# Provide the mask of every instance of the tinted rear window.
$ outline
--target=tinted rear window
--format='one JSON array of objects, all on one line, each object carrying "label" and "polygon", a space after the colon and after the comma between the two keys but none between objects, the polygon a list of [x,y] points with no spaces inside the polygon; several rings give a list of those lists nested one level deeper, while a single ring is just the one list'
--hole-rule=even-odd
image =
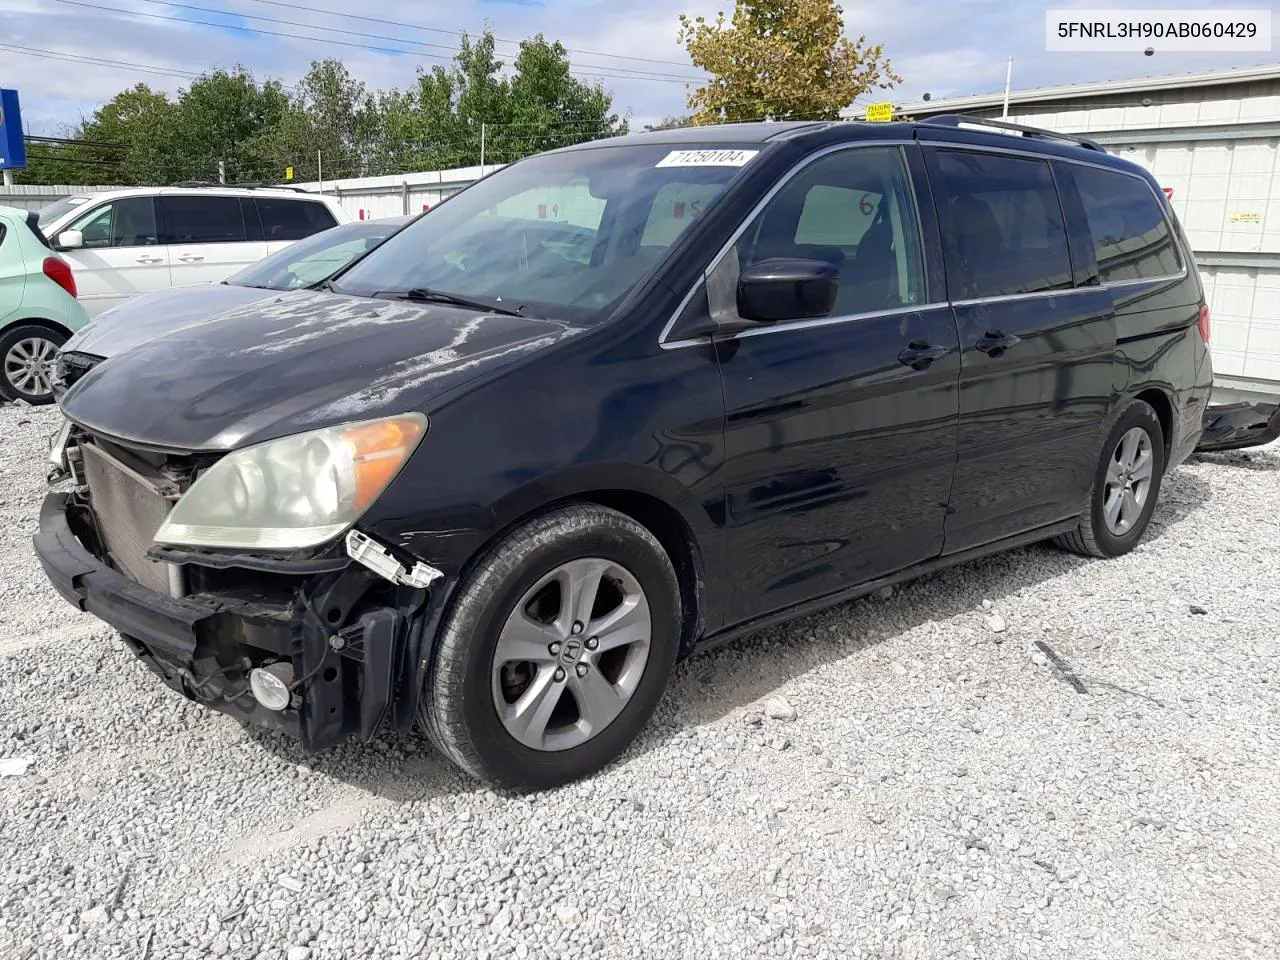
[{"label": "tinted rear window", "polygon": [[264,238],[268,241],[292,241],[305,238],[336,225],[336,220],[324,204],[314,201],[296,200],[280,198],[260,197],[254,199],[261,221]]},{"label": "tinted rear window", "polygon": [[1042,160],[943,150],[937,153],[941,181],[939,190],[949,292],[953,300],[1032,293],[1073,287],[1073,277],[1066,230],[1059,198],[1048,163]]},{"label": "tinted rear window", "polygon": [[1082,202],[1091,232],[1101,281],[1105,283],[1176,275],[1181,269],[1180,258],[1160,201],[1149,185],[1138,177],[1100,168],[1071,164],[1070,172]]},{"label": "tinted rear window", "polygon": [[160,216],[161,242],[167,244],[182,244],[244,242],[248,240],[240,198],[235,197],[167,195],[158,198],[156,203]]}]

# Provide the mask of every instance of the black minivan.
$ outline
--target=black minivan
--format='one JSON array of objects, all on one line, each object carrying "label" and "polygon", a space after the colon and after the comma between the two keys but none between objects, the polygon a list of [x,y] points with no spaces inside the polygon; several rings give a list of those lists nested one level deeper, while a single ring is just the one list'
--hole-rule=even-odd
[{"label": "black minivan", "polygon": [[967,117],[908,123],[771,123],[692,128],[621,137],[542,154],[505,167],[445,201],[318,289],[282,293],[158,337],[92,368],[60,400],[68,423],[54,450],[72,480],[46,497],[34,546],[52,583],[69,601],[119,629],[129,647],[177,692],[235,717],[289,732],[311,750],[421,724],[440,750],[472,775],[508,788],[546,788],[593,772],[620,755],[652,715],[677,659],[699,647],[985,553],[1045,539],[1091,557],[1118,557],[1137,545],[1157,503],[1162,475],[1196,447],[1212,380],[1205,298],[1184,236],[1153,177],[1087,141]]}]

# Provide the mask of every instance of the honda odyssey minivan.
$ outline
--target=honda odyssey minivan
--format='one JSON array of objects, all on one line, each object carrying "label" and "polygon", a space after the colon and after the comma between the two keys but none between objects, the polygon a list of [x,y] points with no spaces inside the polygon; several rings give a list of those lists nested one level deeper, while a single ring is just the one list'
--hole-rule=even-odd
[{"label": "honda odyssey minivan", "polygon": [[587,775],[618,758],[650,719],[679,657],[748,631],[992,551],[1047,539],[1088,557],[1115,558],[1138,546],[1158,501],[1163,477],[1195,448],[1212,383],[1208,310],[1187,244],[1152,176],[1085,140],[952,116],[916,123],[775,123],[686,128],[609,139],[527,158],[451,197],[317,289],[285,292],[160,336],[94,366],[60,400],[72,428],[61,442],[74,484],[46,497],[34,546],[51,581],[68,601],[117,627],[129,648],[178,693],[240,719],[290,733],[311,751],[420,724],[442,753],[477,778],[511,788],[545,788]]}]

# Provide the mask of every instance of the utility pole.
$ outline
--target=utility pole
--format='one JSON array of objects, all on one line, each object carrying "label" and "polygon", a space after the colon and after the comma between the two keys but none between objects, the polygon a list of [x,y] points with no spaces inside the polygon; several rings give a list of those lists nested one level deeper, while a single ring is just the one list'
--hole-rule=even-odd
[{"label": "utility pole", "polygon": [[317,150],[317,176],[319,188],[319,193],[323,194],[324,190],[323,172],[322,163],[322,154],[320,150]]},{"label": "utility pole", "polygon": [[218,170],[219,182],[221,185],[225,185],[226,181],[225,161],[218,161]]},{"label": "utility pole", "polygon": [[1009,56],[1007,62],[1006,83],[1005,85],[1002,118],[1008,118],[1008,113],[1013,61],[1013,57]]},{"label": "utility pole", "polygon": [[486,125],[483,121],[481,125],[480,148],[480,175],[482,179],[484,175],[485,159],[486,137]]},{"label": "utility pole", "polygon": [[6,168],[3,172],[3,184],[5,187],[9,187],[13,186],[13,177],[11,169]]}]

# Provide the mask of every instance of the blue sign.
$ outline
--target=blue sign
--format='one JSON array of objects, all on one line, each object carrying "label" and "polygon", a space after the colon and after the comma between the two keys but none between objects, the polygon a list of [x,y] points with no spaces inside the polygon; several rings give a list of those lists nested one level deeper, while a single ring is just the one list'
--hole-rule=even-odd
[{"label": "blue sign", "polygon": [[27,167],[27,160],[18,94],[16,90],[0,89],[0,169],[23,169]]}]

